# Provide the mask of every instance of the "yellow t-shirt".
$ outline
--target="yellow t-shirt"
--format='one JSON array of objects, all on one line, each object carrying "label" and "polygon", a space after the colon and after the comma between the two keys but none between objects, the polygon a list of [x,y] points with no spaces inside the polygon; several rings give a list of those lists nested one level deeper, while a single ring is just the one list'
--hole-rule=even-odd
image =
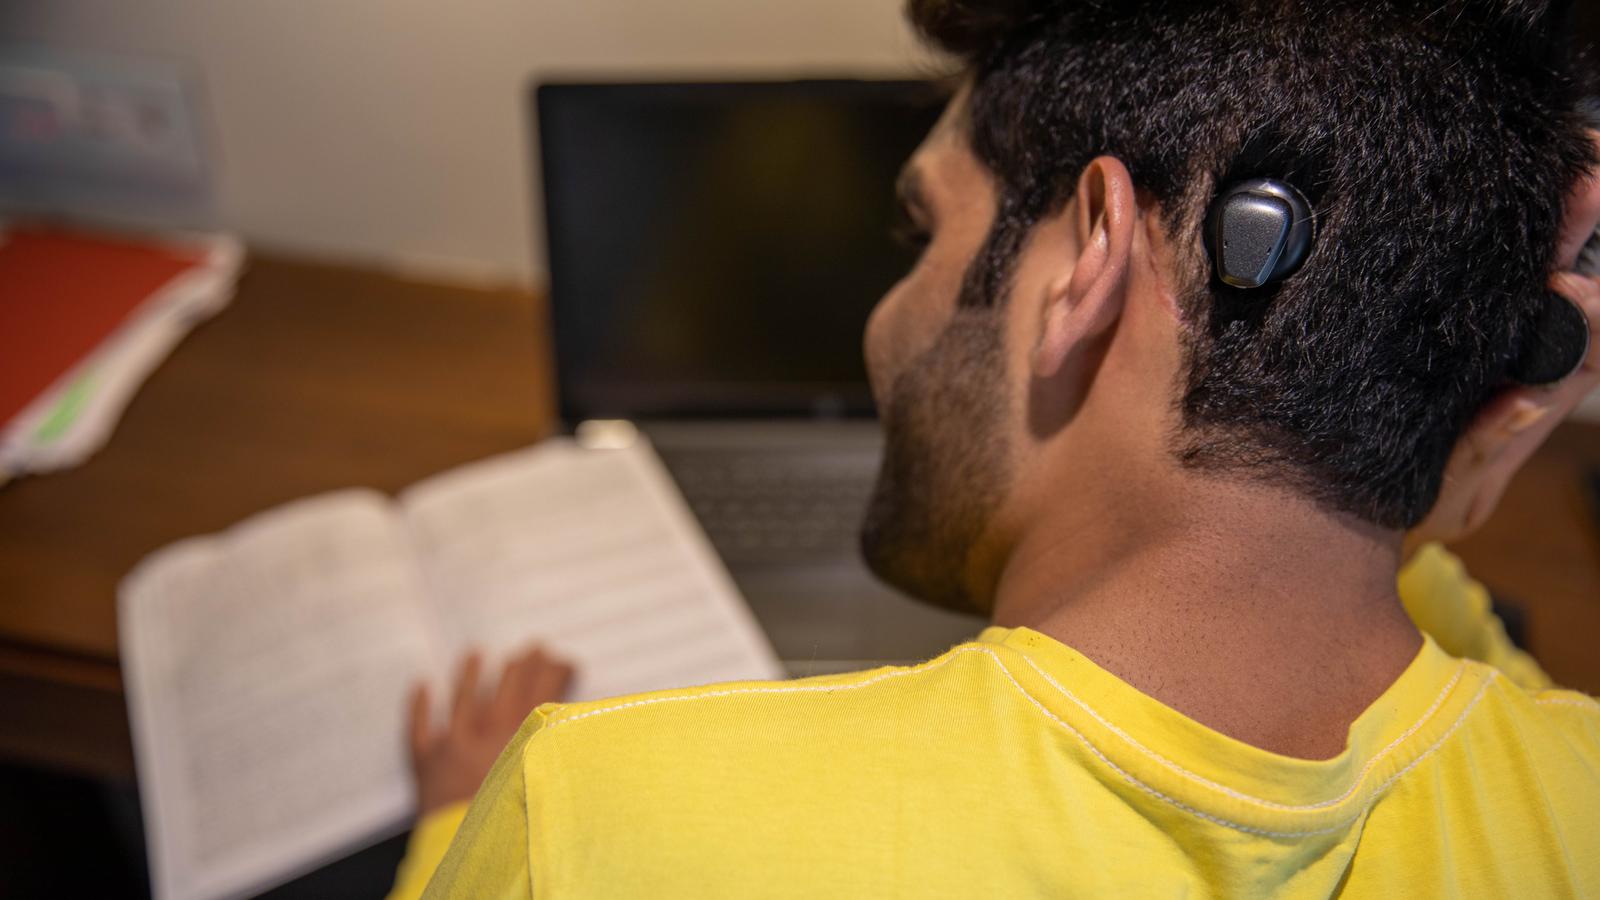
[{"label": "yellow t-shirt", "polygon": [[[1522,688],[1513,678],[1543,678],[1531,661],[1498,647],[1518,674],[1448,655],[1431,637],[1401,677],[1351,727],[1348,748],[1335,760],[1305,761],[1271,754],[1211,731],[1139,692],[1068,647],[1030,629],[992,628],[926,664],[777,683],[732,683],[586,703],[545,705],[533,714],[488,776],[428,888],[427,897],[985,897],[1166,895],[1205,896],[1600,896],[1600,704],[1578,693]],[[1472,614],[1472,590],[1452,557],[1430,548],[1421,560],[1426,577],[1409,585],[1408,608]]]}]

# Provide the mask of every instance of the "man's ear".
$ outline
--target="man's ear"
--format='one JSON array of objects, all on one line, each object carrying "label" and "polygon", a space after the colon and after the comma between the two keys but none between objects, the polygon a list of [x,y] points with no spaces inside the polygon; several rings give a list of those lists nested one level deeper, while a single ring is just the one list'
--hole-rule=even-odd
[{"label": "man's ear", "polygon": [[1136,193],[1130,174],[1119,159],[1103,155],[1090,162],[1081,173],[1072,202],[1075,210],[1072,225],[1080,253],[1070,274],[1049,287],[1039,339],[1034,352],[1033,369],[1035,377],[1050,378],[1060,371],[1077,347],[1108,330],[1121,316],[1138,212]]}]

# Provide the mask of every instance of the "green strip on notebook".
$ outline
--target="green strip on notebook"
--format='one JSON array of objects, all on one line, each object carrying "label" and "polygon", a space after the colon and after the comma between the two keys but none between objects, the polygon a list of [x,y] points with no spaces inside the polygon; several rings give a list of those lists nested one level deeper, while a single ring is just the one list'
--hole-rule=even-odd
[{"label": "green strip on notebook", "polygon": [[65,434],[83,410],[91,396],[94,380],[91,374],[85,374],[73,382],[65,391],[61,399],[35,433],[35,440],[42,443],[54,442]]}]

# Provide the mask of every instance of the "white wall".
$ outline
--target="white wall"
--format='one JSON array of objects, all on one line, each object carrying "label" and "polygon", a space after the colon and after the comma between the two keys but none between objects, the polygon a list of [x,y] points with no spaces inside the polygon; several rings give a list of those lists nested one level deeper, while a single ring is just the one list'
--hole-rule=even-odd
[{"label": "white wall", "polygon": [[680,75],[899,74],[928,66],[901,18],[899,0],[136,0],[0,0],[0,40],[36,42],[68,49],[158,56],[191,62],[200,74],[212,119],[220,222],[260,246],[400,266],[436,277],[528,281],[542,278],[542,237],[532,190],[523,102],[528,77],[542,73]]}]

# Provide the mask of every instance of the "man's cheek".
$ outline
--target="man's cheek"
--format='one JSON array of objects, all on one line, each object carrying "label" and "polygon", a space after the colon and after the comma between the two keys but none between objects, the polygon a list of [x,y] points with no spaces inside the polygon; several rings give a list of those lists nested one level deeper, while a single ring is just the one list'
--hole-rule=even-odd
[{"label": "man's cheek", "polygon": [[864,335],[863,349],[865,362],[873,395],[880,405],[887,399],[887,390],[897,369],[898,358],[894,351],[896,343],[896,319],[902,315],[901,308],[907,282],[902,280],[883,297],[869,316]]},{"label": "man's cheek", "polygon": [[895,374],[932,346],[948,323],[953,311],[953,287],[944,284],[927,269],[919,269],[895,286],[878,305],[868,323],[867,356],[868,365],[882,370],[878,377],[883,378],[885,387]]}]

